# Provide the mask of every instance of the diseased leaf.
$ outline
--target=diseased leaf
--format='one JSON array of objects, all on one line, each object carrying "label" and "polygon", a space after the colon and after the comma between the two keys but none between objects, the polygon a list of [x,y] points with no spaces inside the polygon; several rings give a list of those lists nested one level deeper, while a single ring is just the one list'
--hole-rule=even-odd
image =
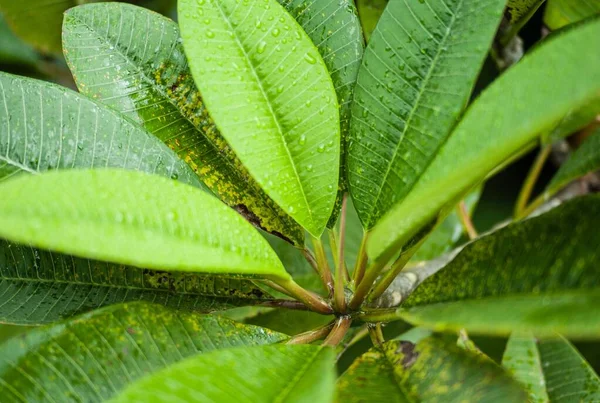
[{"label": "diseased leaf", "polygon": [[158,270],[240,275],[246,277],[267,277],[286,280],[290,278],[274,252],[256,230],[235,212],[211,196],[194,188],[163,178],[135,172],[118,170],[72,170],[47,173],[37,176],[23,176],[3,183],[0,187],[0,238],[66,254]]},{"label": "diseased leaf", "polygon": [[386,260],[408,241],[424,226],[431,222],[445,206],[455,202],[496,168],[511,158],[534,145],[538,136],[551,128],[568,113],[581,107],[597,97],[600,90],[600,53],[587,51],[595,46],[600,47],[600,21],[592,21],[555,37],[538,47],[489,86],[473,104],[428,168],[406,198],[392,209],[379,223],[370,235],[368,245],[369,256],[374,259]]},{"label": "diseased leaf", "polygon": [[168,307],[198,312],[210,312],[240,305],[249,305],[270,298],[250,281],[231,277],[207,276],[191,273],[170,273],[83,259],[36,249],[0,240],[0,295],[4,296],[0,309],[0,322],[23,325],[40,325],[71,317],[74,315],[112,304],[139,300],[157,303]]},{"label": "diseased leaf", "polygon": [[262,191],[235,155],[212,121],[192,78],[184,53],[177,24],[149,10],[125,4],[106,3],[76,7],[66,12],[63,27],[63,43],[65,56],[80,91],[127,115],[163,141],[188,163],[207,186],[222,200],[254,224],[270,232],[291,240],[296,245],[303,245],[304,231]]},{"label": "diseased leaf", "polygon": [[285,336],[257,327],[239,324],[223,318],[178,312],[156,305],[144,303],[134,303],[107,307],[67,322],[30,331],[21,337],[10,340],[0,347],[0,394],[5,402],[42,401],[74,401],[97,402],[106,401],[137,380],[151,375],[188,357],[230,347],[243,347],[275,343],[283,340]]},{"label": "diseased leaf", "polygon": [[600,400],[600,378],[571,343],[560,335],[552,339],[538,340],[530,334],[513,334],[509,339],[503,359],[502,364],[528,391],[531,402],[555,402],[559,403],[576,402],[591,402]]},{"label": "diseased leaf", "polygon": [[162,400],[201,401],[219,402],[230,401],[254,403],[271,402],[329,402],[333,400],[335,374],[334,369],[334,349],[307,345],[294,345],[292,346],[262,346],[250,348],[228,349],[193,357],[134,383],[113,401],[118,402],[145,401],[156,399]]},{"label": "diseased leaf", "polygon": [[372,34],[384,10],[388,3],[388,0],[356,0],[357,7],[364,33],[365,38],[368,43]]},{"label": "diseased leaf", "polygon": [[252,175],[270,197],[314,236],[320,236],[329,220],[335,201],[339,176],[340,126],[337,97],[326,67],[318,51],[296,21],[274,0],[255,2],[240,2],[233,0],[207,0],[200,3],[194,0],[181,0],[178,5],[184,46],[194,78],[217,125],[228,142]]},{"label": "diseased leaf", "polygon": [[596,0],[548,0],[544,15],[544,22],[546,26],[552,30],[556,30],[564,27],[567,25],[575,23],[598,14],[600,14],[600,3]]},{"label": "diseased leaf", "polygon": [[337,385],[337,401],[342,402],[420,402],[459,401],[484,402],[526,402],[526,396],[518,384],[496,365],[481,357],[465,351],[454,343],[433,337],[428,337],[415,344],[405,341],[390,341],[384,344],[380,350],[373,348],[355,361],[352,365],[340,378]]},{"label": "diseased leaf", "polygon": [[0,73],[0,182],[21,173],[36,174],[47,170],[80,168],[121,168],[157,174],[199,187],[203,185],[189,167],[161,142],[118,114],[70,90],[46,82]]},{"label": "diseased leaf", "polygon": [[319,51],[327,67],[336,91],[340,108],[341,142],[340,180],[336,205],[328,223],[328,228],[333,228],[340,212],[343,193],[347,190],[347,185],[345,157],[350,119],[351,103],[358,73],[364,50],[364,42],[360,25],[353,0],[278,0],[302,27]]},{"label": "diseased leaf", "polygon": [[509,225],[468,245],[444,268],[423,282],[406,300],[397,313],[401,319],[439,331],[464,329],[475,334],[507,335],[512,331],[531,331],[540,336],[557,332],[573,338],[597,338],[600,333],[600,323],[597,319],[597,305],[600,301],[600,279],[597,275],[597,263],[600,256],[600,235],[596,221],[589,217],[600,217],[600,196],[594,195],[575,199],[558,207],[543,215]]},{"label": "diseased leaf", "polygon": [[393,206],[407,195],[429,165],[448,136],[468,100],[502,15],[505,0],[481,0],[473,2],[438,0],[421,2],[402,0],[392,0],[386,8],[368,45],[359,74],[353,105],[348,160],[348,172],[351,194],[364,226],[369,230]]}]

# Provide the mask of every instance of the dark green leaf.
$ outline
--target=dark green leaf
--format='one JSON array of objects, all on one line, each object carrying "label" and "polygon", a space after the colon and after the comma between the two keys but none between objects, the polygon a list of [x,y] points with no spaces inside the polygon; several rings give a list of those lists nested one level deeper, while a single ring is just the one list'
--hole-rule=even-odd
[{"label": "dark green leaf", "polygon": [[38,60],[38,56],[36,52],[12,33],[0,11],[0,64],[4,65],[9,64],[17,64],[33,66]]},{"label": "dark green leaf", "polygon": [[489,86],[473,104],[429,167],[405,199],[394,207],[379,223],[369,237],[368,250],[370,258],[386,260],[434,219],[445,206],[454,203],[499,166],[534,145],[538,135],[556,126],[556,122],[572,110],[577,110],[597,98],[600,91],[600,52],[589,52],[590,48],[600,47],[600,21],[592,21],[555,37],[538,47]]},{"label": "dark green leaf", "polygon": [[206,185],[227,204],[234,208],[254,224],[270,232],[287,238],[297,245],[303,244],[304,231],[264,193],[252,178],[220,134],[208,113],[192,78],[183,50],[178,26],[170,20],[148,10],[124,4],[94,4],[71,9],[66,13],[63,28],[65,57],[81,92],[114,108],[141,124],[150,132],[162,140],[190,165]]},{"label": "dark green leaf", "polygon": [[49,250],[82,257],[165,271],[181,271],[220,274],[232,274],[248,277],[267,277],[286,281],[290,279],[274,251],[255,229],[236,213],[213,197],[192,187],[167,179],[137,172],[106,170],[74,170],[58,171],[32,176],[24,176],[4,182],[0,187],[0,238]]},{"label": "dark green leaf", "polygon": [[369,41],[372,34],[384,10],[388,3],[388,0],[356,0],[357,7],[364,33],[366,41]]},{"label": "dark green leaf", "polygon": [[593,217],[600,217],[600,196],[594,195],[573,200],[543,215],[505,227],[468,245],[444,268],[426,280],[411,294],[398,311],[398,315],[409,322],[439,330],[458,330],[465,328],[471,333],[508,335],[513,330],[532,331],[541,336],[557,332],[576,338],[596,338],[600,333],[600,322],[597,317],[597,305],[600,301],[600,279],[597,275],[597,263],[600,258],[600,232]]},{"label": "dark green leaf", "polygon": [[557,30],[567,25],[575,23],[595,15],[600,14],[600,3],[596,0],[548,0],[544,16],[544,23],[552,30]]},{"label": "dark green leaf", "polygon": [[170,401],[174,399],[184,401],[224,402],[229,401],[254,403],[271,402],[331,402],[333,398],[335,377],[334,368],[334,349],[315,346],[264,346],[249,348],[227,349],[191,358],[135,383],[118,396],[115,402],[147,401],[154,400]]},{"label": "dark green leaf", "polygon": [[39,250],[30,247],[13,244],[0,240],[0,295],[4,296],[0,309],[0,322],[17,324],[40,325],[116,303],[143,300],[174,308],[199,312],[208,312],[225,309],[238,305],[255,303],[270,298],[249,280],[213,276],[209,277],[191,273],[169,273],[95,261]]},{"label": "dark green leaf", "polygon": [[600,379],[590,366],[571,343],[564,338],[559,336],[552,339],[538,340],[530,334],[513,334],[509,339],[502,362],[503,366],[525,387],[529,394],[530,402],[555,402],[560,403],[591,402],[600,400]]},{"label": "dark green leaf", "polygon": [[505,0],[480,0],[473,2],[438,0],[422,2],[402,0],[392,0],[386,8],[368,45],[359,74],[353,105],[348,160],[349,185],[355,205],[365,227],[369,229],[393,206],[407,195],[429,165],[448,136],[468,100],[502,15]]},{"label": "dark green leaf", "polygon": [[526,395],[516,383],[496,365],[476,355],[466,352],[454,343],[429,336],[415,344],[405,341],[391,341],[384,344],[380,350],[374,348],[362,356],[341,376],[337,385],[339,402],[396,402],[400,403],[411,402],[469,401],[474,402],[526,402]]},{"label": "dark green leaf", "polygon": [[356,81],[364,50],[364,42],[359,21],[353,0],[278,0],[302,27],[318,49],[328,69],[336,91],[340,108],[341,140],[340,180],[337,202],[332,215],[327,226],[331,228],[335,225],[341,206],[341,199],[343,192],[347,190],[345,160],[346,148],[350,119],[350,107]]},{"label": "dark green leaf", "polygon": [[47,170],[80,168],[122,168],[156,174],[175,179],[199,187],[203,186],[191,169],[161,142],[117,113],[94,102],[72,91],[41,81],[0,73],[0,182],[20,173],[36,174]]},{"label": "dark green leaf", "polygon": [[178,6],[184,46],[193,76],[218,127],[244,165],[269,196],[314,236],[320,236],[325,228],[333,209],[336,198],[339,176],[340,142],[340,120],[336,93],[323,59],[310,39],[298,24],[276,0],[267,0],[259,2],[240,2],[233,0],[207,0],[199,3],[195,0],[180,0]]},{"label": "dark green leaf", "polygon": [[30,402],[37,401],[60,402],[66,401],[99,402],[109,399],[138,379],[146,377],[186,358],[218,349],[275,343],[283,340],[284,336],[261,328],[239,324],[223,318],[171,311],[161,306],[143,303],[133,303],[108,307],[67,322],[30,331],[25,336],[10,340],[0,347],[0,395],[3,401],[14,402]]}]

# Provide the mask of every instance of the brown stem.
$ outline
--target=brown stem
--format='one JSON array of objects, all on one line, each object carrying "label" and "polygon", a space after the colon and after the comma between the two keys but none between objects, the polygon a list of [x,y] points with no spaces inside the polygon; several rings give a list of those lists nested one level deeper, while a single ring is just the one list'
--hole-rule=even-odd
[{"label": "brown stem", "polygon": [[332,277],[330,268],[322,241],[318,238],[312,237],[313,246],[315,250],[317,266],[317,271],[327,292],[328,292],[330,296],[333,294],[334,286],[334,282]]},{"label": "brown stem", "polygon": [[356,263],[355,268],[353,274],[353,281],[356,288],[361,282],[364,276],[366,270],[368,258],[366,252],[367,234],[365,233],[361,242],[359,249]]},{"label": "brown stem", "polygon": [[349,304],[350,310],[357,310],[361,306],[369,292],[374,282],[377,278],[385,266],[385,264],[375,262],[366,272],[362,280],[358,285],[356,289],[353,297]]},{"label": "brown stem", "polygon": [[309,331],[304,333],[299,334],[295,336],[288,340],[286,344],[308,344],[321,339],[325,338],[331,331],[336,321],[333,321],[328,324]]},{"label": "brown stem", "polygon": [[287,279],[283,280],[278,279],[274,280],[277,284],[289,292],[295,298],[303,302],[311,310],[323,314],[328,315],[333,313],[333,310],[330,305],[317,295],[299,286],[291,277]]},{"label": "brown stem", "polygon": [[468,235],[470,240],[472,240],[478,237],[478,234],[475,228],[465,202],[463,199],[458,206],[458,214],[462,224],[466,231]]},{"label": "brown stem", "polygon": [[371,322],[368,326],[369,335],[370,335],[372,342],[374,346],[378,347],[385,343],[385,341],[382,330],[382,326],[381,323],[371,324]]},{"label": "brown stem", "polygon": [[526,211],[526,207],[538,179],[545,163],[551,153],[552,147],[550,144],[542,147],[534,163],[531,168],[520,192],[515,208],[514,215],[515,219],[519,219],[523,217],[523,212]]},{"label": "brown stem", "polygon": [[299,301],[291,300],[265,300],[267,301],[262,301],[258,304],[259,306],[275,308],[281,308],[295,310],[302,310],[306,311],[309,310],[309,307],[303,303]]},{"label": "brown stem", "polygon": [[[347,193],[343,197],[340,219],[340,238],[336,270],[334,290],[334,305],[338,313],[346,313],[346,304],[344,282],[344,272],[345,268],[344,261],[344,248],[345,238],[346,220],[347,198]],[[333,251],[334,254],[337,251]]]},{"label": "brown stem", "polygon": [[273,289],[290,297],[294,298],[294,297],[290,292],[271,280],[264,279],[262,280],[261,280],[264,284]]},{"label": "brown stem", "polygon": [[335,323],[333,328],[323,343],[323,345],[328,346],[337,346],[342,340],[346,334],[349,329],[352,322],[352,318],[348,316],[342,316],[337,319]]},{"label": "brown stem", "polygon": [[308,262],[315,271],[315,272],[319,273],[319,271],[317,263],[313,254],[308,248],[304,247],[301,251],[303,255]]}]

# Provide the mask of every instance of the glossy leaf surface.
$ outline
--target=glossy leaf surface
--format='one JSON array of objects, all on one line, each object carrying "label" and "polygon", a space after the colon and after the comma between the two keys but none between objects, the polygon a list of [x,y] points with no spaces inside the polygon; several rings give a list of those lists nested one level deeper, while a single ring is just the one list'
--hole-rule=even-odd
[{"label": "glossy leaf surface", "polygon": [[79,168],[121,168],[151,173],[175,179],[199,187],[203,186],[191,169],[162,143],[118,114],[72,91],[41,81],[0,73],[0,182],[21,173],[35,174],[47,170]]},{"label": "glossy leaf surface", "polygon": [[348,159],[348,170],[350,189],[357,210],[365,227],[369,229],[396,203],[406,196],[430,163],[448,136],[467,102],[501,18],[505,2],[501,0],[466,1],[458,0],[439,0],[423,2],[392,0],[386,8],[368,45],[359,74],[352,111],[351,131]]},{"label": "glossy leaf surface", "polygon": [[[489,86],[473,104],[429,167],[407,197],[386,215],[372,232],[368,244],[368,251],[371,258],[387,259],[401,246],[407,242],[424,226],[434,219],[447,204],[454,202],[504,162],[533,145],[539,135],[550,129],[568,113],[581,107],[597,97],[600,90],[600,54],[587,51],[595,46],[600,47],[600,21],[593,21],[556,37],[538,47]],[[582,63],[573,63],[580,59]]]},{"label": "glossy leaf surface", "polygon": [[332,216],[329,220],[328,227],[332,228],[335,224],[341,207],[341,199],[343,192],[347,189],[345,157],[350,118],[351,104],[359,68],[362,60],[364,49],[364,41],[359,21],[353,0],[278,0],[302,27],[319,51],[327,67],[336,91],[340,108],[341,142],[340,177],[338,196]]},{"label": "glossy leaf surface", "polygon": [[600,400],[600,378],[572,344],[563,337],[557,336],[552,339],[538,340],[530,334],[512,334],[509,340],[503,357],[502,364],[528,391],[531,402],[554,402],[558,403],[581,402],[591,402]]},{"label": "glossy leaf surface", "polygon": [[60,324],[31,331],[22,337],[13,339],[0,346],[0,393],[3,401],[11,402],[36,401],[76,401],[97,402],[106,401],[135,381],[155,373],[188,357],[224,348],[250,346],[275,343],[283,340],[285,336],[257,327],[239,324],[223,318],[176,312],[158,305],[135,303],[108,307]]},{"label": "glossy leaf surface", "polygon": [[264,346],[223,350],[191,358],[135,383],[118,396],[115,402],[123,402],[157,400],[205,401],[216,402],[232,401],[253,403],[272,402],[332,402],[335,376],[334,369],[334,349],[307,345],[295,345],[293,346]]},{"label": "glossy leaf surface", "polygon": [[600,216],[600,197],[596,195],[576,199],[540,216],[509,225],[468,245],[448,265],[426,280],[409,296],[398,312],[402,318],[414,324],[422,325],[438,330],[459,330],[464,328],[471,333],[507,335],[512,331],[532,331],[539,335],[547,335],[556,332],[575,338],[597,338],[600,331],[600,324],[597,319],[597,304],[600,300],[600,282],[596,269],[600,251],[600,235],[595,221],[589,218]]},{"label": "glossy leaf surface", "polygon": [[66,13],[63,28],[63,43],[66,59],[81,92],[114,108],[137,122],[164,142],[189,164],[206,185],[222,200],[261,228],[289,239],[295,244],[303,244],[304,231],[270,199],[252,178],[221,135],[210,116],[192,78],[182,46],[179,29],[176,23],[148,10],[130,5],[105,3],[73,8]]},{"label": "glossy leaf surface", "polygon": [[390,341],[384,344],[380,350],[374,348],[357,359],[352,365],[340,378],[337,385],[337,398],[339,402],[434,402],[445,401],[526,402],[526,395],[516,383],[496,365],[462,349],[454,343],[432,337],[428,337],[415,344],[404,341]]},{"label": "glossy leaf surface", "polygon": [[556,30],[570,24],[575,23],[598,14],[600,14],[600,2],[593,0],[548,0],[544,16],[544,22],[546,26],[552,30]]},{"label": "glossy leaf surface", "polygon": [[235,274],[248,277],[263,276],[284,279],[290,278],[276,255],[259,233],[239,215],[211,196],[194,188],[161,177],[123,170],[71,170],[47,173],[37,176],[23,176],[3,183],[0,188],[3,196],[0,202],[0,236],[11,241],[78,256],[158,270],[198,272],[220,274]]},{"label": "glossy leaf surface", "polygon": [[329,220],[335,201],[339,176],[340,124],[337,97],[325,63],[310,39],[298,24],[276,0],[259,1],[209,0],[199,3],[194,0],[181,0],[178,5],[184,46],[194,78],[218,127],[240,159],[267,194],[314,236],[320,236]]},{"label": "glossy leaf surface", "polygon": [[40,325],[113,304],[140,300],[160,304],[168,307],[198,312],[210,312],[255,303],[270,297],[248,280],[215,276],[207,276],[191,273],[163,272],[113,264],[44,251],[0,240],[0,294],[3,298],[0,308],[0,322],[24,325]]}]

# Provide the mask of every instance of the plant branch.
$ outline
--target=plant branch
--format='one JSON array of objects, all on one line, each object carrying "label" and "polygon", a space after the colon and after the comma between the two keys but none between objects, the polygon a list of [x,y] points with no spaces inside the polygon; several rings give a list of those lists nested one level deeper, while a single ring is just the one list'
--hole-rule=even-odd
[{"label": "plant branch", "polygon": [[265,279],[261,279],[260,281],[269,287],[292,298],[294,298],[294,297],[290,292],[271,280]]},{"label": "plant branch", "polygon": [[315,341],[325,338],[331,331],[335,324],[335,321],[333,321],[328,324],[306,332],[297,335],[288,340],[285,344],[309,344]]},{"label": "plant branch", "polygon": [[530,170],[521,190],[515,207],[514,218],[517,219],[522,218],[528,202],[530,198],[536,183],[541,173],[543,167],[548,158],[551,153],[552,147],[550,144],[542,147],[535,161]]},{"label": "plant branch", "polygon": [[[344,286],[346,276],[344,274],[345,270],[344,247],[345,239],[346,221],[347,199],[347,194],[344,193],[340,218],[340,239],[338,252],[338,257],[336,267],[334,291],[334,305],[338,313],[346,313],[345,287]],[[334,249],[333,251],[334,255],[336,252]]]},{"label": "plant branch", "polygon": [[356,262],[353,274],[353,281],[356,288],[361,282],[364,276],[366,269],[368,259],[366,251],[367,236],[366,232],[363,237],[360,245]]},{"label": "plant branch", "polygon": [[291,277],[284,280],[274,280],[279,286],[286,290],[296,299],[302,302],[311,310],[323,314],[328,315],[333,313],[333,308],[319,296],[301,287],[291,278]]},{"label": "plant branch", "polygon": [[384,309],[375,309],[366,311],[358,315],[356,318],[364,322],[372,323],[383,322],[390,322],[394,321],[401,320],[397,313],[398,308],[388,308]]},{"label": "plant branch", "polygon": [[380,322],[375,324],[369,323],[368,326],[367,324],[370,337],[374,346],[378,347],[385,343],[385,341],[382,330],[382,326]]},{"label": "plant branch", "polygon": [[346,334],[349,329],[352,322],[352,318],[348,316],[342,316],[337,319],[335,323],[333,328],[323,343],[323,345],[328,346],[337,346],[342,340]]},{"label": "plant branch", "polygon": [[366,270],[365,274],[362,280],[358,285],[356,289],[353,297],[349,304],[350,310],[357,310],[361,306],[369,292],[373,284],[385,266],[386,263],[374,262],[370,268]]},{"label": "plant branch", "polygon": [[333,294],[334,287],[334,283],[331,272],[330,268],[322,241],[319,238],[311,237],[315,251],[316,257],[317,268],[316,268],[326,290],[330,296]]},{"label": "plant branch", "polygon": [[319,271],[317,263],[315,257],[311,251],[306,247],[300,250],[307,261],[315,271],[319,275]]},{"label": "plant branch", "polygon": [[276,308],[280,308],[294,310],[299,310],[308,311],[309,307],[303,303],[295,300],[276,299],[272,300],[261,301],[258,305],[264,307]]},{"label": "plant branch", "polygon": [[459,217],[464,228],[468,235],[470,240],[472,240],[478,237],[478,233],[475,228],[465,202],[463,199],[459,204],[457,208]]}]

